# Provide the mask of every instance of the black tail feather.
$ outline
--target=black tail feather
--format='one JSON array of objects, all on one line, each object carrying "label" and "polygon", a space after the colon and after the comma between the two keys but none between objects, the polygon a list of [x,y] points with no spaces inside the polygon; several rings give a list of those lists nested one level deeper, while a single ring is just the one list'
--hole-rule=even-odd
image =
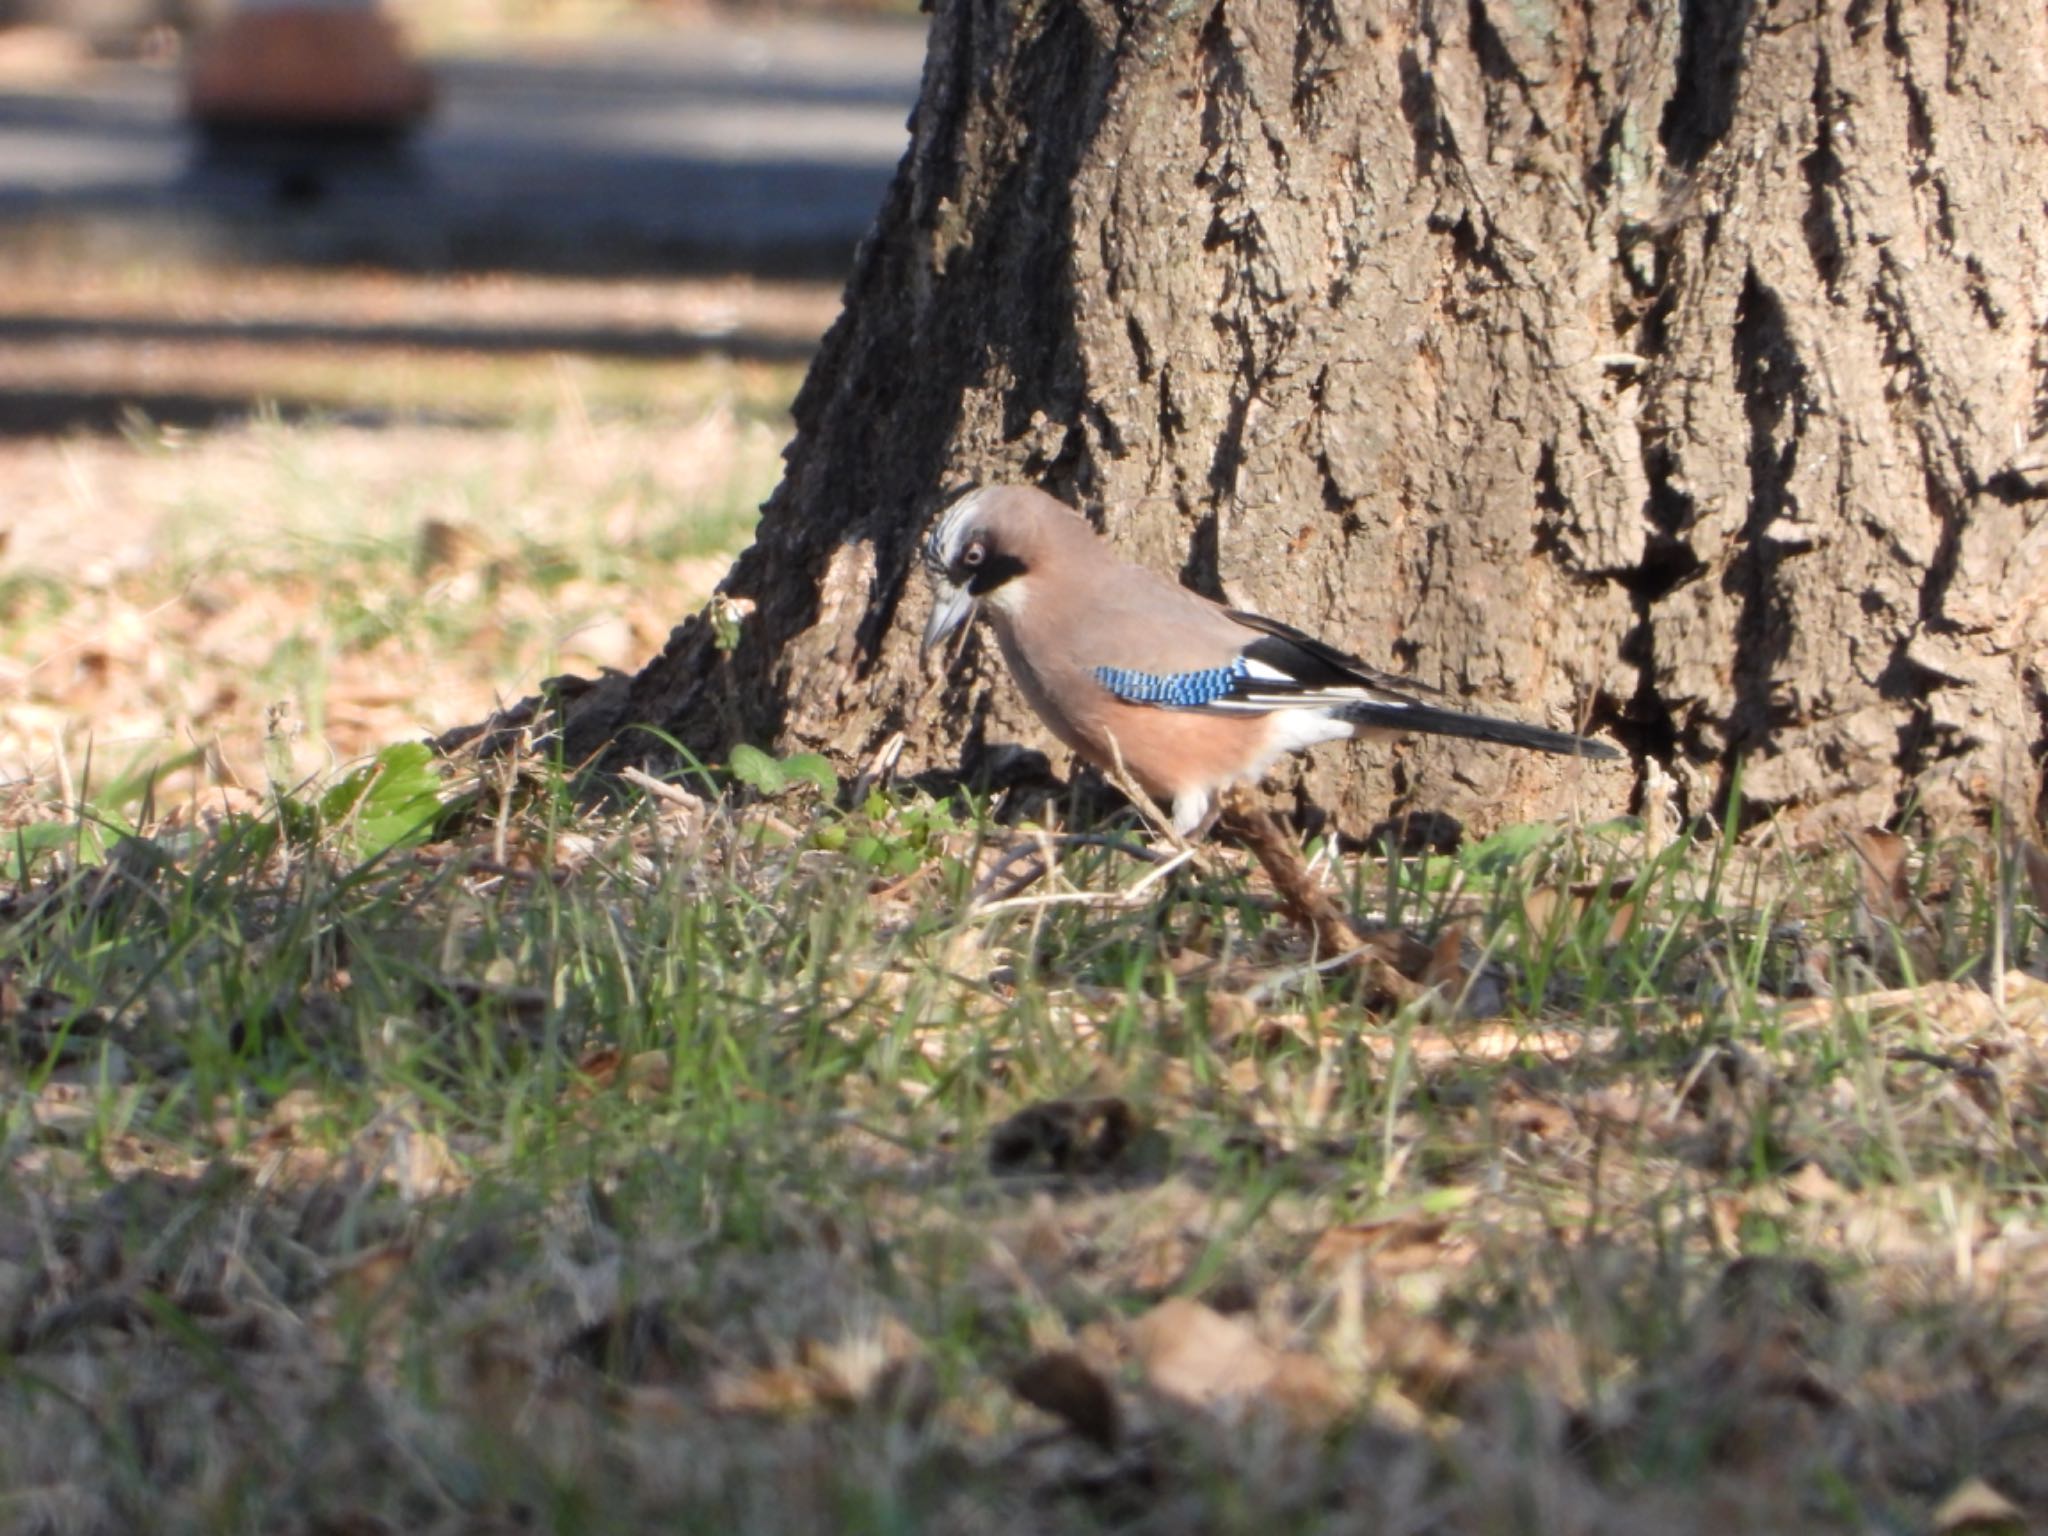
[{"label": "black tail feather", "polygon": [[1339,710],[1341,718],[1362,729],[1441,735],[1527,748],[1555,754],[1596,759],[1618,759],[1625,754],[1610,744],[1564,732],[1493,717],[1466,713],[1425,704],[1398,704],[1362,701]]}]

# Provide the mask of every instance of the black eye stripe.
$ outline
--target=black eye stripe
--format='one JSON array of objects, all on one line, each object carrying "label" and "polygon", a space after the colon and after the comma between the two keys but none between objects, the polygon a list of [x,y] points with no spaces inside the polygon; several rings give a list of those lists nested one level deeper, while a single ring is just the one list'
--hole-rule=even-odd
[{"label": "black eye stripe", "polygon": [[962,567],[965,585],[971,594],[980,597],[1025,573],[1026,567],[1023,561],[1013,556],[997,551],[985,551],[985,557],[979,565],[969,567],[963,560]]}]

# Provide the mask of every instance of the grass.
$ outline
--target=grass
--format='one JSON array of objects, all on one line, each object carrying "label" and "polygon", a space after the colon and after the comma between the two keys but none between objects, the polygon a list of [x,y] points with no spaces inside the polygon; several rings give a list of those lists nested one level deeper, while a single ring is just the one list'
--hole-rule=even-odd
[{"label": "grass", "polygon": [[[315,775],[403,737],[473,722],[560,672],[637,667],[708,593],[774,482],[800,363],[497,354],[491,336],[564,326],[623,345],[648,336],[770,334],[785,349],[830,320],[831,295],[750,283],[404,282],[344,274],[236,279],[145,269],[78,278],[69,289],[34,265],[11,285],[20,312],[88,334],[109,315],[138,328],[136,339],[18,347],[0,365],[0,421],[18,398],[143,399],[121,412],[118,433],[0,434],[0,472],[9,484],[10,570],[0,588],[0,781],[59,781],[92,751],[105,774],[202,750],[204,771],[160,783],[159,795],[199,796],[224,784],[259,794],[268,776]],[[406,345],[438,326],[480,338],[482,351]],[[251,319],[318,341],[220,340]]]},{"label": "grass", "polygon": [[[116,845],[103,864],[53,862],[15,895],[0,948],[10,1013],[0,1483],[28,1528],[601,1530],[1250,1527],[1493,1530],[1920,1528],[1971,1477],[2040,1510],[2040,1039],[2048,986],[1927,988],[1860,1008],[1849,979],[1902,984],[1904,964],[1976,978],[2001,926],[2013,961],[2041,968],[2039,917],[1997,905],[1998,869],[1968,844],[1915,851],[1923,922],[1873,912],[1855,853],[1777,858],[1714,842],[1645,854],[1630,828],[1502,839],[1449,866],[1348,859],[1342,873],[1432,938],[1463,924],[1505,978],[1501,1019],[1457,1021],[1435,1001],[1374,1017],[1312,959],[1246,859],[1223,849],[1162,879],[1120,845],[1073,845],[1021,896],[975,889],[1018,836],[973,803],[875,791],[851,809],[796,774],[770,799],[706,772],[677,797],[587,811],[552,764],[462,764],[433,779],[429,842],[377,847],[378,802],[283,797],[266,812]],[[1191,1299],[1220,1334],[1177,1365],[1143,1319]],[[1788,1002],[1766,987],[1798,974],[1844,987],[1837,999]]]},{"label": "grass", "polygon": [[[1519,827],[1435,860],[1307,849],[1346,911],[1408,930],[1429,958],[1397,1002],[1311,945],[1257,862],[1233,844],[1170,868],[1137,826],[1020,825],[1018,807],[836,780],[822,763],[750,753],[597,803],[545,753],[437,762],[404,744],[567,666],[634,665],[697,598],[768,484],[794,368],[392,356],[343,332],[361,367],[312,351],[153,343],[149,365],[280,409],[0,445],[22,515],[3,592],[10,778],[0,944],[0,1521],[15,1531],[1336,1531],[1471,1532],[2020,1530],[2048,1521],[2048,1241],[2042,1218],[2048,939],[2024,839],[1857,836],[1817,849],[1661,826]],[[344,314],[367,295],[311,279],[236,290],[267,315]],[[574,305],[603,326],[603,293],[487,295],[495,315]],[[399,290],[377,301],[425,318],[458,295]],[[147,311],[159,291],[131,274],[100,295]],[[574,650],[587,624],[608,626],[610,652]]]}]

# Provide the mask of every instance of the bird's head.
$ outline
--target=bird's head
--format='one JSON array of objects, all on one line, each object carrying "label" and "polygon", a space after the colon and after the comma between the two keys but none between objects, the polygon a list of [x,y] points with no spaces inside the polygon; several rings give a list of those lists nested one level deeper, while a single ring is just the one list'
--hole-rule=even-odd
[{"label": "bird's head", "polygon": [[1053,514],[1078,520],[1076,514],[1038,491],[1023,487],[991,486],[972,489],[948,506],[925,541],[922,558],[934,590],[933,608],[922,638],[926,653],[971,619],[983,599],[999,606],[1021,601],[1024,582],[1044,548],[1044,519]]}]

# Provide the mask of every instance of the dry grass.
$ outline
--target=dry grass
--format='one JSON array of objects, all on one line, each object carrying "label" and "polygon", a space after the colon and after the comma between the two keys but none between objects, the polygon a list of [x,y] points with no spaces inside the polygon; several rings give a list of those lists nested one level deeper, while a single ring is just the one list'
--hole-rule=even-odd
[{"label": "dry grass", "polygon": [[[0,672],[0,777],[52,784],[93,756],[104,776],[201,755],[195,769],[165,784],[173,795],[323,771],[395,739],[473,721],[557,671],[635,667],[710,590],[774,479],[803,339],[830,318],[829,295],[740,284],[623,285],[615,295],[585,283],[413,283],[350,277],[178,282],[144,271],[62,286],[34,271],[10,287],[12,321],[36,336],[0,360],[0,488],[7,561],[0,608],[7,660]],[[647,356],[578,357],[539,349],[551,335]],[[722,339],[784,360],[740,362],[718,352]]]}]

